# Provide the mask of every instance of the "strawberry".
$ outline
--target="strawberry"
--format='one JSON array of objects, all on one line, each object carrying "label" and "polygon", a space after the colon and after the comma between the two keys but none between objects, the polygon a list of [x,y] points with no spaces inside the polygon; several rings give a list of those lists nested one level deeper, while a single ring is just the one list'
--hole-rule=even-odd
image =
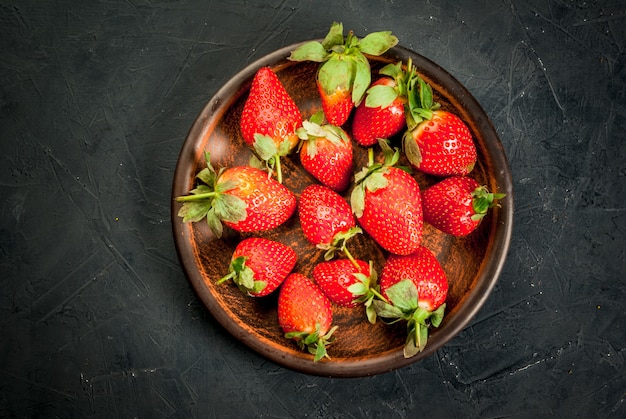
[{"label": "strawberry", "polygon": [[385,159],[384,163],[373,163],[373,156],[372,149],[369,150],[369,164],[360,171],[355,177],[356,185],[351,194],[351,206],[359,224],[379,245],[389,252],[397,254],[409,254],[416,250],[421,243],[423,223],[420,189],[416,180],[408,172],[393,166],[399,160],[399,151],[390,149],[385,141],[379,143],[384,147]]},{"label": "strawberry", "polygon": [[264,161],[271,174],[275,168],[279,183],[282,183],[282,173],[280,163],[280,157],[287,155],[299,142],[296,131],[302,124],[302,116],[296,104],[285,89],[275,73],[268,67],[262,67],[255,73],[247,100],[244,105],[240,121],[240,127],[244,141],[251,146],[260,159]]},{"label": "strawberry", "polygon": [[417,75],[413,66],[409,63],[409,70],[403,71],[401,62],[394,64],[389,64],[379,71],[383,77],[374,82],[367,91],[365,100],[357,108],[354,116],[352,132],[354,140],[362,146],[372,146],[381,138],[388,138],[400,132],[406,125],[406,114],[410,112],[409,96],[412,92]]},{"label": "strawberry", "polygon": [[344,40],[343,27],[341,23],[334,22],[323,41],[313,41],[302,44],[293,51],[288,59],[294,61],[311,61],[321,63],[318,72],[316,80],[325,115],[330,124],[340,126],[346,122],[354,106],[360,103],[371,82],[371,70],[368,60],[364,54],[375,56],[381,55],[398,43],[398,39],[388,31],[370,33],[360,40],[350,31]]},{"label": "strawberry", "polygon": [[504,198],[506,194],[494,194],[489,192],[486,186],[480,186],[476,180],[463,176],[453,176],[438,182],[422,192],[422,200],[424,220],[436,228],[448,234],[456,236],[466,236],[476,229],[489,209],[497,205],[496,200]]},{"label": "strawberry", "polygon": [[416,168],[425,173],[437,176],[466,175],[473,170],[477,157],[477,151],[470,131],[466,124],[456,115],[450,112],[439,109],[440,105],[433,101],[432,88],[423,79],[418,76],[409,94],[410,107],[411,111],[407,116],[407,123],[408,129],[403,138],[403,147],[408,160]]},{"label": "strawberry", "polygon": [[253,297],[260,297],[268,295],[278,288],[283,281],[290,273],[296,264],[297,256],[292,248],[282,243],[264,238],[252,237],[243,240],[237,245],[232,256],[228,274],[216,282],[220,284],[230,279],[244,292]]},{"label": "strawberry", "polygon": [[448,288],[448,283],[445,272],[433,253],[424,246],[420,246],[415,252],[409,255],[389,255],[381,273],[380,286],[381,293],[387,300],[375,300],[373,304],[377,315],[382,318],[392,322],[403,320],[407,321],[407,339],[404,349],[404,355],[408,358],[422,351],[427,343],[429,327],[438,327],[443,319]]},{"label": "strawberry", "polygon": [[359,304],[364,304],[367,316],[371,323],[374,323],[376,315],[372,305],[373,299],[379,295],[377,288],[377,275],[372,265],[358,259],[351,260],[347,259],[338,259],[318,263],[313,270],[312,275],[315,282],[330,301],[338,305],[346,307],[355,307]]},{"label": "strawberry", "polygon": [[309,242],[326,251],[325,260],[333,259],[335,250],[341,250],[350,260],[352,256],[346,246],[346,241],[363,231],[357,225],[350,206],[341,195],[324,185],[313,184],[306,187],[301,194],[298,209],[299,219],[303,233]]},{"label": "strawberry", "polygon": [[314,357],[314,361],[318,361],[324,357],[328,357],[326,347],[332,340],[332,335],[337,327],[332,327],[332,310],[331,303],[321,290],[307,277],[298,273],[292,273],[285,280],[279,291],[278,302],[278,322],[286,338],[295,340],[301,349],[307,349]]},{"label": "strawberry", "polygon": [[184,203],[177,214],[183,218],[183,222],[197,222],[206,217],[208,224],[212,231],[218,238],[222,236],[224,225],[241,232],[250,232],[268,230],[279,226],[289,219],[296,209],[296,197],[291,191],[261,170],[248,166],[238,166],[222,169],[216,172],[210,161],[210,153],[204,153],[207,167],[200,171],[196,176],[200,181],[196,188],[190,191],[190,195],[177,197],[176,201]]},{"label": "strawberry", "polygon": [[353,160],[351,140],[346,132],[338,126],[330,125],[321,125],[324,117],[323,112],[318,112],[307,121],[303,121],[303,126],[296,131],[301,140],[300,157],[303,168],[323,184],[338,192],[344,191],[349,185],[352,174],[352,164]]}]

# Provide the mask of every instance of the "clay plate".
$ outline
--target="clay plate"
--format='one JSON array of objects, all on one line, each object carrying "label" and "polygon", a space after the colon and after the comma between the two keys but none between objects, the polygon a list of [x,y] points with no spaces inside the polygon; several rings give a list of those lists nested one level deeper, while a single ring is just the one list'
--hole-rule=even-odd
[{"label": "clay plate", "polygon": [[[462,330],[479,310],[494,287],[507,255],[512,230],[513,196],[510,168],[500,141],[488,117],[479,104],[465,88],[447,72],[431,61],[403,47],[395,47],[382,57],[370,58],[374,80],[379,69],[388,63],[411,59],[421,75],[434,88],[436,99],[444,108],[456,113],[468,124],[473,134],[478,151],[478,162],[471,175],[491,190],[507,194],[500,207],[491,211],[476,231],[466,238],[449,237],[426,224],[423,244],[434,252],[447,274],[450,285],[445,318],[440,327],[431,331],[427,347],[423,352],[409,359],[404,358],[402,350],[406,335],[406,325],[368,324],[363,308],[334,308],[334,324],[338,326],[336,341],[327,349],[331,358],[314,363],[311,355],[300,350],[295,343],[284,338],[277,322],[277,293],[264,298],[245,297],[232,283],[215,284],[227,271],[232,252],[241,239],[251,234],[243,235],[228,229],[221,239],[214,238],[205,222],[183,224],[177,213],[181,204],[172,202],[172,224],[179,259],[194,290],[216,320],[240,341],[275,363],[302,372],[321,376],[352,377],[379,374],[405,366],[432,354]],[[321,108],[315,83],[318,64],[289,62],[286,58],[297,45],[291,45],[276,51],[247,66],[223,86],[206,105],[192,126],[180,153],[173,182],[172,197],[186,195],[195,185],[195,174],[204,167],[203,152],[210,151],[214,168],[247,164],[252,153],[243,141],[239,129],[239,119],[255,71],[262,66],[271,66],[306,118]],[[310,277],[314,265],[323,259],[323,253],[307,242],[302,234],[296,213],[287,223],[272,231],[256,234],[291,245],[299,255],[295,270]],[[294,154],[282,160],[284,184],[299,196],[304,187],[316,181],[301,168],[298,155]],[[373,260],[379,273],[387,256],[367,235],[360,235],[349,244],[352,254],[364,260]],[[354,143],[355,172],[366,164],[366,150]],[[426,187],[438,179],[413,172],[421,187]],[[350,121],[343,127],[350,133]],[[393,138],[394,144],[399,145],[399,138]]]}]

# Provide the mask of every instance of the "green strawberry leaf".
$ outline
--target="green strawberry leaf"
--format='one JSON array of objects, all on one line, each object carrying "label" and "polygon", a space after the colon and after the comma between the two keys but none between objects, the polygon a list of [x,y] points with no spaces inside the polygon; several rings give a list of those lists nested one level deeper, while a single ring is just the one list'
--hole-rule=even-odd
[{"label": "green strawberry leaf", "polygon": [[350,90],[352,85],[353,75],[355,71],[355,64],[353,60],[349,60],[337,54],[334,54],[323,64],[320,67],[318,74],[318,80],[322,88],[326,94],[331,95],[337,90]]},{"label": "green strawberry leaf", "polygon": [[304,44],[293,50],[287,60],[295,61],[299,62],[304,61],[323,62],[327,60],[329,56],[326,49],[322,43],[316,41],[312,41]]},{"label": "green strawberry leaf", "polygon": [[354,56],[354,62],[355,66],[354,79],[352,86],[352,100],[356,107],[361,103],[366,91],[370,87],[371,81],[371,69],[367,59],[362,53],[356,53]]},{"label": "green strawberry leaf", "polygon": [[409,161],[414,167],[419,168],[422,161],[422,157],[420,149],[415,139],[414,139],[411,131],[407,131],[403,137],[403,141],[402,142],[405,155]]},{"label": "green strawberry leaf", "polygon": [[431,314],[430,318],[429,318],[431,326],[435,327],[436,329],[440,325],[444,317],[445,307],[446,309],[446,305],[445,303],[440,306],[434,311]]},{"label": "green strawberry leaf", "polygon": [[254,142],[253,147],[255,152],[257,153],[261,160],[266,161],[270,160],[274,156],[278,154],[278,148],[276,143],[273,138],[269,136],[256,133],[254,136]]},{"label": "green strawberry leaf", "polygon": [[418,307],[418,290],[414,283],[410,280],[404,279],[395,284],[387,289],[386,293],[392,305],[396,307],[404,313],[413,313]]},{"label": "green strawberry leaf", "polygon": [[208,226],[216,237],[220,238],[223,233],[223,225],[219,217],[215,213],[215,209],[211,208],[207,213],[206,217]]},{"label": "green strawberry leaf", "polygon": [[394,79],[395,80],[399,78],[402,74],[402,62],[399,62],[395,64],[391,63],[384,66],[380,71],[379,69],[379,74],[388,76]]},{"label": "green strawberry leaf", "polygon": [[379,318],[384,319],[387,324],[392,324],[401,320],[404,320],[404,313],[397,307],[391,304],[385,302],[381,300],[373,300],[372,304],[376,313]]},{"label": "green strawberry leaf", "polygon": [[359,48],[362,53],[375,56],[381,55],[394,46],[398,44],[398,38],[393,35],[390,31],[382,31],[380,32],[374,32],[367,35],[359,41]]},{"label": "green strawberry leaf", "polygon": [[398,96],[398,92],[395,88],[391,86],[381,85],[371,86],[367,91],[367,95],[366,97],[365,106],[372,108],[376,108],[379,107],[384,109],[391,105]]},{"label": "green strawberry leaf", "polygon": [[246,217],[246,203],[240,198],[236,196],[228,194],[224,194],[220,196],[220,199],[213,200],[213,208],[217,217],[221,220],[235,223],[244,220]]},{"label": "green strawberry leaf", "polygon": [[343,27],[342,23],[338,22],[333,22],[327,34],[321,44],[327,52],[336,46],[343,45],[344,42]]},{"label": "green strawberry leaf", "polygon": [[309,118],[309,122],[310,120],[313,124],[322,125],[324,121],[325,117],[323,110],[319,110]]},{"label": "green strawberry leaf", "polygon": [[356,217],[360,218],[363,214],[365,203],[365,188],[363,184],[359,184],[354,187],[350,198],[351,208]]}]

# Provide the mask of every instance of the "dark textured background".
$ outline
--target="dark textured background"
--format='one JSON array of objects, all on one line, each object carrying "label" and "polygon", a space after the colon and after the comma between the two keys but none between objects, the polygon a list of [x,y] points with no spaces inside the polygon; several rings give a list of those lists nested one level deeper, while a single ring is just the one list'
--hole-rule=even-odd
[{"label": "dark textured background", "polygon": [[[199,1],[185,0],[67,1],[0,1],[0,417],[417,417],[421,412],[432,417],[625,417],[626,177],[626,4],[622,1],[334,1]],[[227,334],[201,305],[188,284],[177,260],[170,225],[170,188],[178,153],[195,116],[222,84],[250,62],[282,46],[324,35],[333,19],[362,36],[375,30],[393,30],[402,44],[440,64],[467,86],[493,120],[510,160],[515,185],[515,227],[508,260],[493,293],[469,327],[430,358],[389,374],[357,379],[332,379],[299,374],[268,362]]]}]

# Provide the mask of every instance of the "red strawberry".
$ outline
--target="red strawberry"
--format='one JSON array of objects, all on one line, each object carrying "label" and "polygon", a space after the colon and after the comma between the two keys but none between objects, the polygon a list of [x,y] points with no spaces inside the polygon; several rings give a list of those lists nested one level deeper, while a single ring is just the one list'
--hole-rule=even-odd
[{"label": "red strawberry", "polygon": [[297,256],[292,248],[279,242],[259,237],[252,237],[239,242],[232,256],[228,274],[219,280],[218,284],[231,279],[242,291],[253,297],[260,297],[268,295],[278,288],[278,287],[292,270],[296,264]]},{"label": "red strawberry", "polygon": [[440,181],[422,192],[422,200],[424,220],[441,231],[456,236],[466,236],[476,229],[489,209],[497,205],[496,200],[504,198],[505,194],[494,194],[489,192],[486,186],[481,186],[472,178],[460,176],[454,176]]},{"label": "red strawberry", "polygon": [[352,143],[346,132],[339,127],[332,125],[321,125],[324,113],[320,112],[311,117],[310,121],[304,121],[303,126],[296,131],[302,142],[302,146],[300,150],[300,159],[303,167],[313,176],[323,184],[338,192],[344,191],[349,185],[353,171],[352,166],[353,159],[352,150]]},{"label": "red strawberry", "polygon": [[352,209],[361,227],[382,247],[389,252],[397,254],[409,254],[416,250],[421,243],[422,237],[423,222],[420,191],[417,181],[407,172],[392,166],[399,160],[399,150],[394,152],[387,147],[385,141],[380,143],[385,146],[385,164],[373,164],[373,159],[370,152],[370,164],[355,175],[356,185],[352,192],[351,199]]},{"label": "red strawberry", "polygon": [[318,248],[326,250],[325,260],[333,259],[335,250],[340,250],[351,259],[351,255],[346,247],[346,241],[355,235],[361,233],[361,229],[357,226],[350,206],[340,194],[323,185],[313,184],[306,187],[301,194],[298,209],[300,224],[305,237]]},{"label": "red strawberry", "polygon": [[248,232],[268,230],[277,227],[289,219],[296,209],[296,197],[289,189],[268,176],[261,170],[247,166],[236,166],[216,172],[210,162],[210,153],[204,153],[207,167],[201,171],[196,176],[200,181],[196,188],[190,191],[190,195],[177,197],[176,201],[184,203],[177,214],[183,218],[183,222],[196,222],[206,217],[208,223],[215,236],[221,237],[224,224],[240,232]]},{"label": "red strawberry", "polygon": [[330,301],[316,285],[304,275],[297,273],[292,273],[285,280],[279,291],[278,304],[278,322],[286,338],[295,340],[302,349],[307,349],[314,357],[314,361],[318,361],[324,357],[328,357],[326,347],[331,341],[332,334],[336,330],[336,326],[332,328],[332,310]]},{"label": "red strawberry", "polygon": [[421,122],[412,131],[407,133],[404,138],[404,148],[408,159],[414,167],[425,173],[437,176],[466,175],[472,171],[477,159],[477,152],[469,128],[460,118],[452,113],[441,110],[432,111],[432,117]]},{"label": "red strawberry", "polygon": [[[403,138],[403,147],[407,158],[414,167],[425,173],[437,176],[465,175],[473,170],[477,157],[477,151],[470,131],[466,124],[455,114],[439,109],[440,104],[433,100],[432,87],[418,75],[408,90],[410,111],[407,115],[407,123],[408,129]],[[409,66],[413,65],[409,61]]]},{"label": "red strawberry", "polygon": [[323,42],[313,41],[302,44],[291,53],[289,59],[293,61],[311,61],[321,63],[316,80],[326,118],[331,125],[342,126],[346,121],[354,105],[360,103],[371,82],[371,70],[368,60],[364,54],[375,56],[382,54],[398,43],[398,39],[389,32],[373,32],[359,40],[351,31],[344,40],[343,24],[334,22]]},{"label": "red strawberry", "polygon": [[377,279],[376,272],[371,265],[361,260],[338,259],[336,260],[321,262],[314,267],[312,274],[314,280],[331,302],[346,307],[354,307],[360,304],[365,304],[368,319],[374,324],[376,315],[373,308],[372,303],[373,299],[379,295],[377,288]]},{"label": "red strawberry", "polygon": [[361,145],[368,146],[376,144],[379,138],[386,139],[400,132],[406,125],[406,115],[410,110],[409,95],[412,91],[412,87],[417,77],[413,66],[409,63],[409,70],[403,71],[400,62],[396,64],[389,64],[379,71],[384,76],[373,83],[367,92],[366,100],[359,105],[355,112],[352,132],[355,141]]},{"label": "red strawberry", "polygon": [[282,184],[282,174],[280,166],[280,157],[287,155],[299,142],[295,131],[302,125],[302,116],[296,104],[285,89],[275,73],[268,67],[263,67],[257,71],[253,80],[249,95],[244,105],[240,121],[240,126],[243,138],[248,145],[252,146],[259,158],[265,162],[270,171],[276,169],[278,182]]},{"label": "red strawberry", "polygon": [[339,126],[343,125],[349,117],[354,105],[351,91],[346,87],[348,83],[341,85],[337,85],[334,91],[327,92],[324,88],[321,82],[318,79],[316,83],[320,97],[323,111],[327,119],[332,125]]},{"label": "red strawberry", "polygon": [[381,294],[386,297],[388,301],[376,300],[373,304],[377,314],[380,318],[393,320],[402,319],[407,321],[407,339],[404,351],[405,357],[410,357],[423,350],[427,342],[429,326],[438,327],[443,319],[448,288],[448,282],[444,271],[433,253],[421,245],[415,252],[409,255],[389,255],[381,274],[380,287]]}]

